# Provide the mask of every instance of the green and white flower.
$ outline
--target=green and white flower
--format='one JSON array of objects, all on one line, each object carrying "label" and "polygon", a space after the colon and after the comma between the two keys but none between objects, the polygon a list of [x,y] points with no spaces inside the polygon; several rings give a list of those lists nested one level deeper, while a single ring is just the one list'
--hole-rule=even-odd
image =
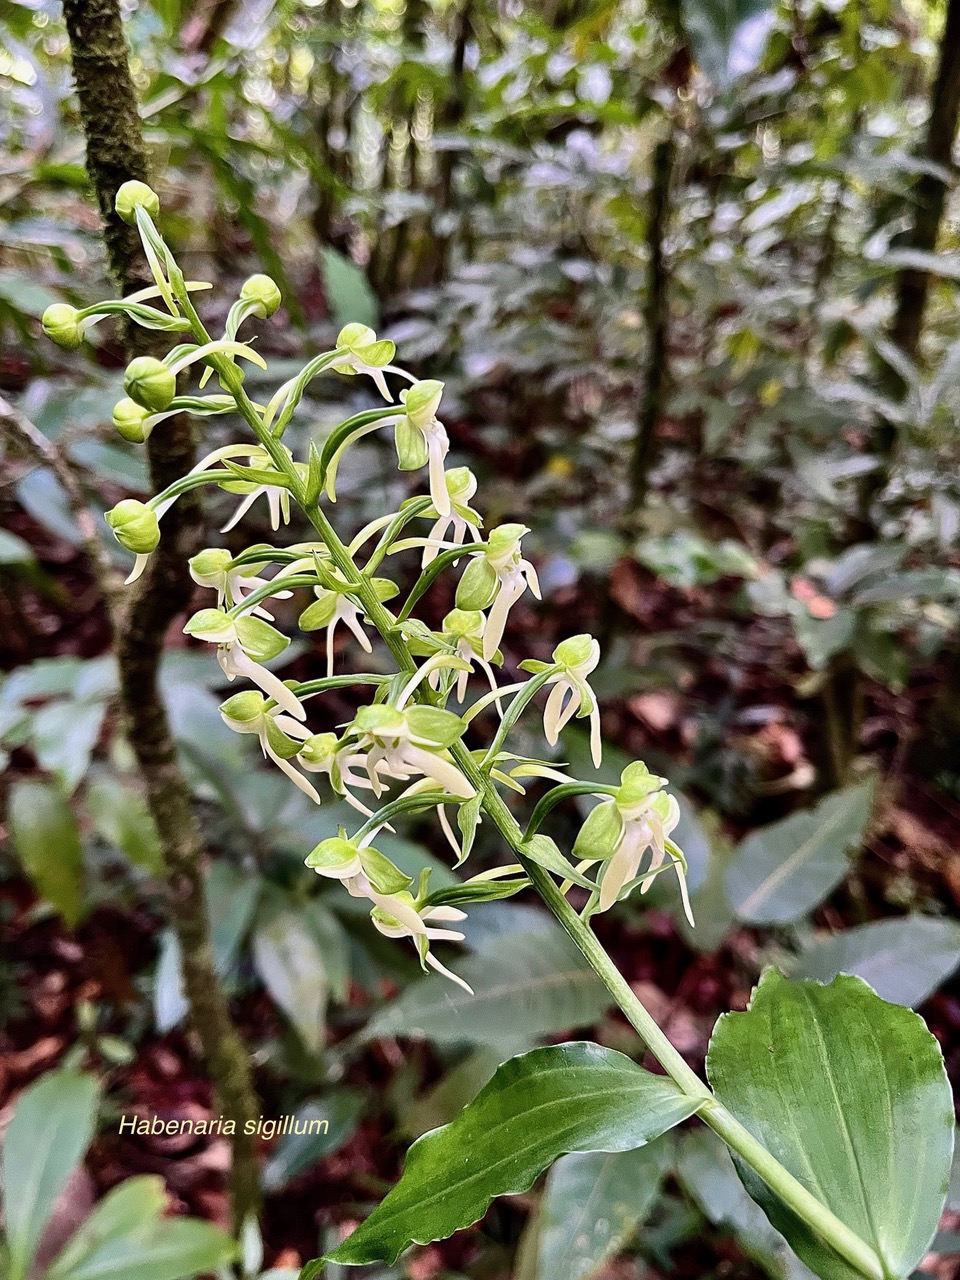
[{"label": "green and white flower", "polygon": [[300,790],[317,804],[321,804],[321,798],[313,786],[292,765],[290,760],[302,751],[303,742],[312,735],[300,721],[285,713],[279,705],[269,709],[262,694],[249,690],[237,694],[226,700],[219,708],[223,720],[234,732],[257,735],[264,755],[272,760]]},{"label": "green and white flower", "polygon": [[522,556],[521,540],[530,529],[518,524],[504,524],[492,530],[487,539],[487,545],[473,556],[458,585],[456,600],[457,607],[466,610],[489,610],[483,636],[483,657],[488,663],[499,649],[510,610],[528,587],[537,599],[542,598],[535,567]]},{"label": "green and white flower", "polygon": [[[432,779],[443,790],[463,799],[470,799],[475,795],[474,787],[452,761],[448,749],[464,732],[465,722],[451,712],[427,706],[414,706],[402,711],[390,705],[375,704],[360,709],[344,737],[356,739],[354,750],[363,754],[365,771],[375,795],[380,796],[384,792],[383,776],[406,782],[421,776]],[[347,769],[343,769],[344,783],[354,780]]]},{"label": "green and white flower", "polygon": [[551,746],[556,745],[559,735],[575,715],[579,718],[589,717],[591,729],[590,737],[592,758],[595,767],[599,768],[602,762],[601,725],[597,699],[586,678],[596,669],[600,659],[600,645],[590,634],[581,634],[563,641],[554,651],[552,664],[529,659],[520,664],[521,669],[536,674],[548,671],[553,667],[560,668],[547,682],[552,688],[545,707],[543,721],[545,737]]},{"label": "green and white flower", "polygon": [[183,629],[184,633],[217,645],[217,661],[229,681],[240,675],[251,680],[269,697],[275,700],[280,708],[299,721],[306,720],[306,711],[289,687],[261,664],[277,657],[291,642],[265,620],[246,615],[237,617],[220,609],[204,609],[193,615]]},{"label": "green and white flower", "polygon": [[643,762],[635,762],[622,771],[620,786],[612,796],[605,795],[588,816],[575,842],[573,855],[590,863],[601,862],[597,911],[606,911],[618,900],[637,877],[646,854],[650,852],[650,859],[643,871],[639,887],[646,894],[669,854],[678,877],[684,909],[690,924],[694,924],[685,878],[686,865],[681,851],[668,838],[679,821],[680,813],[677,799],[661,789],[667,785],[666,779],[650,773]]}]

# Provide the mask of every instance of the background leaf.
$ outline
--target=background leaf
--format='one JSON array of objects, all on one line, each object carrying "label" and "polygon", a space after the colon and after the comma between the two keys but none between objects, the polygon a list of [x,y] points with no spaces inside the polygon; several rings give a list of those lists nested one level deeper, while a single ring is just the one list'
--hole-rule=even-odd
[{"label": "background leaf", "polygon": [[426,1039],[439,1044],[491,1045],[509,1051],[526,1045],[541,1036],[592,1024],[612,1001],[572,943],[556,927],[492,938],[479,951],[455,964],[456,971],[474,988],[472,997],[437,974],[415,983],[370,1020],[364,1034],[366,1039],[397,1034]]},{"label": "background leaf", "polygon": [[[710,1043],[707,1072],[718,1097],[806,1188],[879,1253],[890,1276],[907,1276],[923,1256],[936,1230],[949,1182],[954,1130],[952,1098],[938,1044],[916,1014],[883,1001],[858,977],[839,976],[828,987],[809,981],[791,982],[769,969],[756,989],[748,1012],[721,1015]],[[858,1273],[823,1243],[747,1169],[739,1167],[745,1185],[807,1265],[826,1280],[848,1280]]]},{"label": "background leaf", "polygon": [[849,867],[846,851],[860,844],[870,816],[874,782],[868,781],[829,795],[811,811],[796,813],[782,821],[760,829],[741,842],[726,872],[726,885],[730,902],[740,920],[755,924],[788,923],[801,917],[814,908],[841,882]]},{"label": "background leaf", "polygon": [[561,1158],[550,1171],[538,1217],[537,1280],[582,1280],[596,1273],[605,1261],[617,1253],[653,1207],[667,1164],[667,1152],[663,1143],[630,1151],[574,1153]]},{"label": "background leaf", "polygon": [[26,872],[41,894],[64,918],[71,927],[78,921],[81,913],[83,866],[82,848],[76,818],[59,792],[51,784],[35,781],[19,781],[11,789],[8,804],[8,814],[13,846]]},{"label": "background leaf", "polygon": [[841,972],[862,977],[883,999],[910,1007],[918,1006],[960,966],[960,923],[952,920],[913,915],[904,918],[876,921],[849,929],[815,943],[803,951],[792,971],[793,976],[826,982]]},{"label": "background leaf", "polygon": [[19,1280],[27,1271],[42,1232],[53,1211],[55,1203],[92,1139],[99,1092],[98,1083],[91,1077],[68,1071],[51,1072],[22,1093],[5,1134],[0,1165],[2,1172],[3,1208],[9,1254],[10,1280]]}]

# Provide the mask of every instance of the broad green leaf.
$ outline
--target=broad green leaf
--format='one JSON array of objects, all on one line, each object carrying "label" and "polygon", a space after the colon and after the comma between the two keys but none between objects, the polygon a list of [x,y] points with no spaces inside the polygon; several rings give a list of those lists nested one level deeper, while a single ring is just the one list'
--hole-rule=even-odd
[{"label": "broad green leaf", "polygon": [[728,89],[740,78],[759,66],[775,15],[775,7],[767,0],[682,0],[680,7],[681,19],[697,62],[719,90]]},{"label": "broad green leaf", "polygon": [[375,1015],[365,1028],[365,1038],[400,1035],[431,1040],[438,1044],[463,1044],[522,1047],[538,1037],[593,1024],[610,1003],[610,997],[575,948],[556,927],[493,939],[478,952],[455,963],[455,969],[474,989],[472,997],[440,975],[433,975],[408,987],[401,996]]},{"label": "broad green leaf", "polygon": [[441,1239],[478,1220],[496,1196],[526,1191],[540,1172],[561,1155],[573,1151],[627,1151],[640,1147],[694,1113],[697,1103],[666,1078],[650,1074],[619,1053],[586,1043],[572,1043],[534,1050],[504,1063],[485,1087],[451,1124],[425,1135],[410,1147],[401,1179],[370,1217],[329,1257],[332,1262],[358,1264],[381,1260],[392,1262],[408,1245]]},{"label": "broad green leaf", "polygon": [[286,1015],[308,1049],[315,1051],[323,1044],[328,986],[323,955],[314,934],[304,923],[296,911],[271,908],[263,910],[255,925],[253,939],[253,955],[256,969],[273,1000]]},{"label": "broad green leaf", "polygon": [[763,1211],[746,1192],[727,1148],[717,1137],[704,1128],[680,1133],[677,1146],[676,1175],[682,1187],[712,1224],[729,1229],[747,1255],[776,1280],[809,1280],[812,1274],[791,1249],[784,1238],[770,1223]]},{"label": "broad green leaf", "polygon": [[[291,1132],[284,1135],[271,1153],[263,1169],[262,1181],[264,1190],[271,1194],[279,1190],[320,1159],[338,1150],[354,1132],[363,1108],[363,1098],[352,1090],[338,1089],[323,1097],[304,1102],[296,1111]],[[325,1120],[327,1127],[325,1131],[316,1132]]]},{"label": "broad green leaf", "polygon": [[67,1071],[57,1071],[46,1075],[22,1093],[5,1134],[0,1165],[2,1172],[3,1207],[9,1253],[10,1280],[19,1280],[25,1275],[44,1228],[54,1209],[55,1203],[92,1139],[99,1092],[98,1083],[91,1077]]},{"label": "broad green leaf", "polygon": [[159,875],[163,868],[163,856],[155,826],[142,796],[110,775],[98,779],[87,787],[86,794],[87,809],[99,835],[109,844],[121,850],[133,864]]},{"label": "broad green leaf", "polygon": [[[952,1098],[938,1044],[914,1012],[882,1001],[859,977],[839,976],[828,986],[808,981],[791,982],[769,969],[761,979],[747,1012],[725,1014],[719,1019],[708,1052],[707,1071],[717,1096],[805,1187],[877,1251],[889,1276],[906,1277],[925,1253],[936,1230],[949,1183],[954,1127]],[[746,1168],[739,1168],[744,1184],[805,1263],[824,1280],[851,1280],[858,1273],[823,1243]]]},{"label": "broad green leaf", "polygon": [[864,979],[883,999],[910,1007],[918,1006],[941,985],[960,965],[960,923],[953,920],[913,915],[905,918],[881,920],[847,930],[817,942],[802,952],[792,971],[793,976],[828,981],[839,973],[853,974]]},{"label": "broad green leaf", "polygon": [[565,1155],[553,1167],[548,1177],[538,1220],[537,1280],[582,1280],[595,1274],[604,1262],[619,1251],[647,1215],[655,1203],[666,1167],[667,1152],[663,1144],[617,1152],[584,1152]]},{"label": "broad green leaf", "polygon": [[13,847],[26,872],[40,893],[64,918],[72,928],[81,915],[83,867],[82,848],[76,818],[56,787],[43,782],[28,780],[16,783],[11,789],[8,804],[8,815]]},{"label": "broad green leaf", "polygon": [[874,782],[867,781],[829,795],[811,811],[797,813],[780,822],[754,832],[741,843],[727,870],[726,885],[731,904],[741,920],[755,924],[789,923],[801,917],[818,905],[843,880],[849,866],[846,852],[859,846],[870,817]]},{"label": "broad green leaf", "polygon": [[49,1280],[142,1280],[186,1280],[229,1263],[236,1256],[236,1245],[229,1236],[211,1224],[192,1218],[154,1217],[97,1243],[67,1271],[55,1271]]},{"label": "broad green leaf", "polygon": [[85,703],[69,700],[48,703],[34,713],[31,728],[31,743],[41,767],[57,776],[68,795],[72,793],[86,772],[104,720],[105,706],[100,702]]},{"label": "broad green leaf", "polygon": [[379,317],[379,308],[365,272],[348,258],[333,248],[327,247],[322,250],[322,270],[327,301],[334,320],[339,325],[357,322],[375,328]]},{"label": "broad green leaf", "polygon": [[72,1274],[75,1267],[84,1263],[106,1241],[132,1232],[147,1225],[162,1213],[166,1202],[166,1194],[162,1178],[148,1175],[130,1178],[116,1187],[95,1206],[78,1231],[57,1256],[51,1268],[50,1278]]}]

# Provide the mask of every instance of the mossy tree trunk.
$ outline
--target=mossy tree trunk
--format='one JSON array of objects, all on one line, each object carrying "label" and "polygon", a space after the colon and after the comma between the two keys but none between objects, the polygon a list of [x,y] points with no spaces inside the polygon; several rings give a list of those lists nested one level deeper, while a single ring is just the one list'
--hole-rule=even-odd
[{"label": "mossy tree trunk", "polygon": [[[255,1120],[259,1112],[246,1050],[233,1024],[213,962],[204,897],[203,846],[188,787],[181,770],[157,679],[165,636],[173,620],[189,606],[192,589],[185,560],[198,546],[203,529],[197,502],[181,499],[164,519],[164,536],[130,603],[115,638],[126,727],[146,787],[148,803],[163,849],[171,920],[179,942],[191,1021],[201,1045],[222,1114],[236,1123],[231,1174],[234,1219],[238,1226],[259,1202],[258,1174],[252,1139],[243,1133],[246,1120]],[[128,179],[149,180],[148,163],[118,0],[65,0],[64,9],[87,153],[87,169],[100,208],[110,268],[120,290],[127,294],[149,281],[137,231],[115,216],[114,201],[117,188]],[[152,486],[157,492],[190,469],[195,451],[190,419],[179,414],[150,437],[147,446]],[[128,354],[146,353],[155,343],[152,335],[132,325],[127,336]]]}]

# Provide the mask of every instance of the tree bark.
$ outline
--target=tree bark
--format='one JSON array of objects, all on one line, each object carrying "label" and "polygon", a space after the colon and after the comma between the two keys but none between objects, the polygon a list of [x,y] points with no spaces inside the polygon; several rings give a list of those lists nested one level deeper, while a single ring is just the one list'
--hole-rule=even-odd
[{"label": "tree bark", "polygon": [[[126,727],[145,784],[148,804],[163,848],[170,915],[180,945],[185,990],[193,1026],[202,1047],[220,1109],[236,1125],[231,1174],[234,1219],[238,1227],[259,1203],[259,1183],[252,1138],[244,1133],[245,1123],[259,1114],[246,1050],[233,1024],[213,962],[204,894],[203,845],[188,786],[177,763],[175,746],[157,682],[165,635],[173,619],[188,607],[192,591],[186,562],[202,535],[199,503],[181,498],[164,519],[164,537],[152,557],[115,640]],[[150,283],[137,231],[120,220],[113,209],[117,188],[128,179],[148,180],[148,164],[118,0],[65,0],[64,12],[87,151],[87,168],[102,216],[109,268],[123,294]],[[190,419],[180,414],[150,436],[147,445],[151,483],[158,492],[190,469],[195,452]],[[126,335],[128,355],[144,353],[156,345],[152,334],[132,325]]]},{"label": "tree bark", "polygon": [[[937,70],[930,97],[930,109],[924,141],[918,156],[940,171],[953,172],[953,150],[960,120],[960,0],[949,0],[940,44]],[[917,360],[930,289],[930,272],[906,266],[898,275],[894,316],[889,329],[889,338],[912,362]],[[914,187],[913,225],[900,247],[926,253],[935,252],[950,184],[941,173],[924,171]],[[874,531],[869,507],[887,482],[898,435],[897,425],[885,418],[878,419],[872,449],[880,464],[865,480],[860,497],[860,519],[865,531]],[[901,374],[885,361],[877,369],[881,390],[891,400],[902,400],[908,389]]]}]

